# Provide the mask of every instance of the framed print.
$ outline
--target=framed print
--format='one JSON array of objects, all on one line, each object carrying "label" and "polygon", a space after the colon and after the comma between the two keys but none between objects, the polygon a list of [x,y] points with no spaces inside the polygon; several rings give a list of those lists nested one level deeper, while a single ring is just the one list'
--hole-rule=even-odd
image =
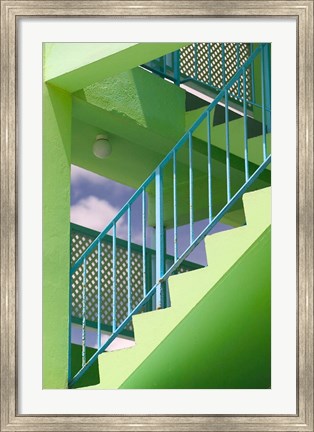
[{"label": "framed print", "polygon": [[206,1],[184,2],[162,1],[16,1],[1,1],[1,431],[72,430],[270,430],[313,431],[313,1]]}]

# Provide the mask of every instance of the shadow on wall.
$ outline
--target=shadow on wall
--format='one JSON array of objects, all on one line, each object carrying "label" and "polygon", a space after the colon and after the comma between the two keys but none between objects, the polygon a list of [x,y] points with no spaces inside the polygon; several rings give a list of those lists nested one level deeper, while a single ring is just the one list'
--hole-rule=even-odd
[{"label": "shadow on wall", "polygon": [[[78,387],[85,387],[98,384],[100,382],[98,362],[98,358],[93,365],[89,369],[82,377],[79,381]],[[72,344],[71,371],[73,376],[81,369],[82,365],[82,347],[78,345]],[[87,347],[86,350],[86,361],[88,361],[97,350]]]}]

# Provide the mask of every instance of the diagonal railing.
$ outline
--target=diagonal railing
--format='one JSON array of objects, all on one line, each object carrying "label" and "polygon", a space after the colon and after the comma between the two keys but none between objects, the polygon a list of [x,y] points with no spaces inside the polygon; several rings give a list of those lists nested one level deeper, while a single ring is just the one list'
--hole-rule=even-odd
[{"label": "diagonal railing", "polygon": [[[172,81],[177,85],[186,84],[193,82],[209,90],[214,94],[218,93],[224,88],[226,84],[248,59],[253,51],[253,43],[193,43],[171,53],[158,58],[144,64],[143,67],[162,77]],[[254,61],[246,71],[246,86],[245,91],[247,104],[251,107],[256,104],[255,93],[255,84]],[[229,89],[229,99],[235,103],[240,105],[244,95],[244,88],[239,81]]]},{"label": "diagonal railing", "polygon": [[[105,332],[112,332],[112,293],[111,278],[107,276],[110,272],[112,257],[111,253],[112,245],[112,236],[105,235],[101,243],[102,256],[100,263],[102,271],[101,274],[101,296],[102,300],[101,305],[101,330]],[[127,315],[127,306],[128,300],[126,294],[128,283],[127,264],[129,251],[128,242],[120,238],[116,240],[117,263],[117,278],[119,282],[116,295],[117,299],[117,313],[116,320],[122,322]],[[98,327],[98,300],[97,296],[98,274],[98,257],[96,253],[91,255],[90,267],[89,272],[91,276],[88,281],[86,289],[88,295],[86,301],[86,326],[94,329]],[[74,264],[77,259],[94,240],[99,234],[99,232],[73,223],[71,223],[71,264]],[[131,277],[132,295],[132,301],[136,305],[143,297],[142,256],[142,245],[131,242],[131,253],[132,273]],[[72,311],[71,320],[73,324],[82,325],[82,274],[78,271],[73,274],[72,281]],[[152,286],[155,271],[156,253],[154,249],[147,247],[145,257],[147,265],[146,268],[146,276],[147,286]],[[204,266],[188,261],[184,261],[177,272],[181,273],[201,268]],[[132,323],[130,323],[121,334],[128,337],[134,337]],[[168,268],[173,264],[174,259],[173,255],[165,254],[165,263]],[[146,305],[145,310],[149,311],[154,309],[154,304],[151,303]],[[169,306],[169,299],[167,294],[165,301],[165,307]]]},{"label": "diagonal railing", "polygon": [[[100,234],[95,239],[73,265],[70,272],[70,298],[72,298],[72,279],[77,272],[81,273],[82,293],[82,366],[75,376],[71,377],[71,358],[69,362],[69,386],[73,387],[82,376],[115,339],[128,325],[135,314],[142,312],[145,306],[154,296],[156,300],[156,309],[164,307],[164,286],[170,275],[174,273],[183,262],[226,213],[230,211],[271,162],[271,157],[267,149],[266,117],[270,111],[265,102],[265,90],[269,76],[265,73],[264,60],[267,53],[267,44],[260,44],[212,102],[140,187]],[[262,113],[261,144],[261,160],[252,164],[249,159],[249,139],[247,105],[245,94],[246,71],[258,57],[261,61],[261,109]],[[244,178],[242,184],[232,185],[232,162],[233,158],[229,133],[229,91],[238,81],[242,83],[244,91],[243,104],[243,145],[242,149]],[[224,105],[225,119],[225,184],[226,196],[222,205],[218,208],[214,204],[215,195],[214,191],[216,178],[213,174],[213,156],[214,150],[211,139],[211,113],[219,103]],[[102,297],[101,282],[103,271],[101,267],[102,258],[102,239],[111,232],[111,267],[109,272],[112,291],[112,332],[105,344],[101,344],[101,311]],[[86,304],[87,288],[91,261],[97,257],[97,322],[98,348],[88,360],[86,356]],[[127,278],[127,315],[121,322],[117,322],[117,287],[119,283],[117,276],[117,231],[126,228],[127,246],[128,251],[125,262]],[[141,300],[136,302],[132,298],[132,259],[131,246],[133,232],[131,223],[135,220],[141,223],[142,276],[143,295]],[[194,201],[202,191],[195,194],[196,171],[193,159],[199,161],[201,155],[202,166],[206,168],[206,192],[204,198],[207,202],[208,210],[206,226],[200,233],[196,234]],[[155,279],[151,284],[147,284],[147,231],[149,215],[147,197],[153,195],[156,257],[155,268]],[[165,267],[165,217],[164,194],[170,190],[172,195],[172,215],[174,260],[170,266]],[[188,214],[189,240],[187,245],[180,249],[179,244],[180,237],[179,228],[180,195],[177,190],[185,183],[188,189]],[[206,152],[199,153],[194,147],[194,134],[206,128]],[[184,166],[187,172],[184,182],[179,184]],[[136,204],[140,204],[141,212],[133,214]],[[169,207],[169,200],[167,200],[167,210]]]}]

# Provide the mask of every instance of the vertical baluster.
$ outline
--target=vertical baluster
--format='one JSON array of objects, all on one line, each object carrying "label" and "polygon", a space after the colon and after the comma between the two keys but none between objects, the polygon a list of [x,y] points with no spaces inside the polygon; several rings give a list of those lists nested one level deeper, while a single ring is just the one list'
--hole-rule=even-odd
[{"label": "vertical baluster", "polygon": [[127,265],[128,277],[128,313],[130,316],[130,314],[132,310],[132,297],[131,272],[132,271],[131,266],[131,215],[131,208],[129,204],[127,213],[128,221],[128,244],[127,248],[128,261]]},{"label": "vertical baluster", "polygon": [[264,57],[265,53],[264,46],[265,45],[262,45],[261,56],[261,71],[262,81],[261,89],[262,97],[262,124],[263,154],[263,160],[265,161],[267,156],[266,141],[266,122],[265,101],[265,78]]},{"label": "vertical baluster", "polygon": [[[146,264],[146,198],[145,189],[143,189],[142,194],[142,256],[143,270],[142,268],[143,276],[143,297],[145,297],[147,293],[147,285]],[[150,286],[149,289],[151,288]]]},{"label": "vertical baluster", "polygon": [[[161,297],[162,295],[161,302],[161,306],[162,308],[166,308],[167,306],[167,282],[163,282],[161,286]],[[163,261],[164,259],[163,266],[163,273],[165,273],[167,268],[166,265],[166,256],[167,234],[166,228],[164,226],[163,231],[163,239],[164,239],[163,243],[164,247],[163,254]]]},{"label": "vertical baluster", "polygon": [[[145,296],[152,287],[154,284],[155,286],[155,278],[153,278],[153,272],[155,272],[155,267],[156,266],[152,267],[153,254],[152,252],[150,249],[146,250],[145,263],[146,263],[145,267],[146,275],[146,283]],[[146,306],[145,310],[148,311],[152,311],[153,309],[152,305],[153,303],[153,297],[151,297],[151,298],[146,304]]]},{"label": "vertical baluster", "polygon": [[265,43],[264,54],[264,59],[265,81],[265,121],[266,133],[269,133],[271,130],[271,114],[270,110],[271,106],[271,87],[270,66],[270,45],[268,42],[266,45]]},{"label": "vertical baluster", "polygon": [[190,244],[194,243],[193,242],[194,237],[193,226],[193,169],[192,140],[192,134],[193,133],[189,132],[189,200],[190,228]]},{"label": "vertical baluster", "polygon": [[176,153],[174,150],[173,155],[173,204],[174,232],[174,262],[176,262],[178,258],[178,249],[177,228],[177,189],[176,168]]},{"label": "vertical baluster", "polygon": [[229,130],[229,123],[228,102],[228,91],[229,90],[225,89],[225,121],[226,141],[226,166],[227,186],[227,198],[228,202],[229,202],[231,198],[230,181],[230,151]]},{"label": "vertical baluster", "polygon": [[[255,103],[255,84],[254,67],[254,61],[255,61],[254,59],[251,63],[250,69],[251,73],[251,99],[252,103]],[[254,53],[253,52],[253,43],[251,43],[250,46],[250,54]]]},{"label": "vertical baluster", "polygon": [[[165,308],[170,307],[170,302],[169,285],[169,279],[166,280],[168,281],[164,284],[165,286],[164,302],[164,306]],[[168,271],[173,263],[172,260],[166,259],[165,262],[165,270]]]},{"label": "vertical baluster", "polygon": [[179,86],[180,84],[181,79],[180,78],[180,50],[178,50],[174,52],[174,80],[175,84]]},{"label": "vertical baluster", "polygon": [[163,73],[165,77],[166,75],[166,71],[167,73],[166,68],[166,56],[165,54],[162,58],[163,60]]},{"label": "vertical baluster", "polygon": [[[238,71],[240,68],[240,45],[238,42],[236,45],[236,58],[237,66],[236,70]],[[240,78],[238,81],[237,90],[237,95],[239,99],[240,97]]]},{"label": "vertical baluster", "polygon": [[102,302],[101,295],[101,242],[99,239],[98,244],[98,273],[97,277],[98,287],[98,300],[97,321],[97,331],[98,349],[100,349],[101,345],[101,300]]},{"label": "vertical baluster", "polygon": [[159,166],[156,170],[155,186],[156,188],[156,282],[157,286],[156,291],[156,308],[159,309],[162,307],[162,285],[160,282],[161,277],[164,275],[164,237],[163,214],[163,177],[162,168]]},{"label": "vertical baluster", "polygon": [[[151,288],[156,283],[157,279],[157,275],[156,271],[157,267],[156,255],[156,251],[154,251],[151,255],[151,260],[150,265],[151,269],[151,273],[150,275],[152,283],[148,286]],[[151,302],[151,304],[152,310],[157,309],[157,301],[156,303],[157,293],[156,295],[157,289],[155,293],[152,297]],[[156,238],[156,231],[155,234],[154,238]]]},{"label": "vertical baluster", "polygon": [[248,145],[247,124],[247,111],[246,90],[246,70],[244,66],[242,70],[243,72],[243,105],[244,125],[244,149],[245,169],[245,181],[247,182],[249,177],[249,173],[248,154]]},{"label": "vertical baluster", "polygon": [[[69,302],[68,306],[69,314],[68,335],[68,383],[71,381],[72,377],[72,275],[70,270],[69,279]],[[71,232],[70,233],[70,265],[72,265],[72,231],[70,227]]]},{"label": "vertical baluster", "polygon": [[116,329],[116,222],[114,222],[113,225],[113,233],[112,240],[113,244],[112,249],[112,259],[113,261],[112,266],[112,270],[113,276],[112,274],[113,279],[112,290],[113,290],[112,297],[112,331],[113,333]]},{"label": "vertical baluster", "polygon": [[[68,382],[70,382],[72,378],[72,277],[70,273],[69,282],[69,317],[68,338],[68,353],[69,351],[68,360]],[[72,262],[70,258],[70,263]]]},{"label": "vertical baluster", "polygon": [[196,42],[194,45],[194,71],[195,79],[198,80],[198,45]]},{"label": "vertical baluster", "polygon": [[211,136],[210,117],[210,113],[211,112],[207,111],[207,145],[208,165],[208,196],[209,216],[209,222],[213,221],[212,220],[212,176],[211,155]]},{"label": "vertical baluster", "polygon": [[83,279],[82,300],[82,367],[84,367],[86,363],[86,258],[85,256],[83,263]]},{"label": "vertical baluster", "polygon": [[224,88],[226,82],[225,77],[225,44],[223,43],[221,44],[222,54],[222,84]]},{"label": "vertical baluster", "polygon": [[212,44],[208,43],[208,84],[211,85],[211,45]]}]

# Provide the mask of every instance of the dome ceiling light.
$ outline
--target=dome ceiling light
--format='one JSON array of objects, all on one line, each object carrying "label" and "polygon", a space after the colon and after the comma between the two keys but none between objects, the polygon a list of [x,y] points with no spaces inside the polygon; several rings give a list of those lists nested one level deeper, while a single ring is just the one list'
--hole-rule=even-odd
[{"label": "dome ceiling light", "polygon": [[103,159],[107,158],[111,155],[112,149],[108,136],[101,134],[103,135],[98,135],[96,136],[96,140],[93,145],[93,154],[98,158]]}]

